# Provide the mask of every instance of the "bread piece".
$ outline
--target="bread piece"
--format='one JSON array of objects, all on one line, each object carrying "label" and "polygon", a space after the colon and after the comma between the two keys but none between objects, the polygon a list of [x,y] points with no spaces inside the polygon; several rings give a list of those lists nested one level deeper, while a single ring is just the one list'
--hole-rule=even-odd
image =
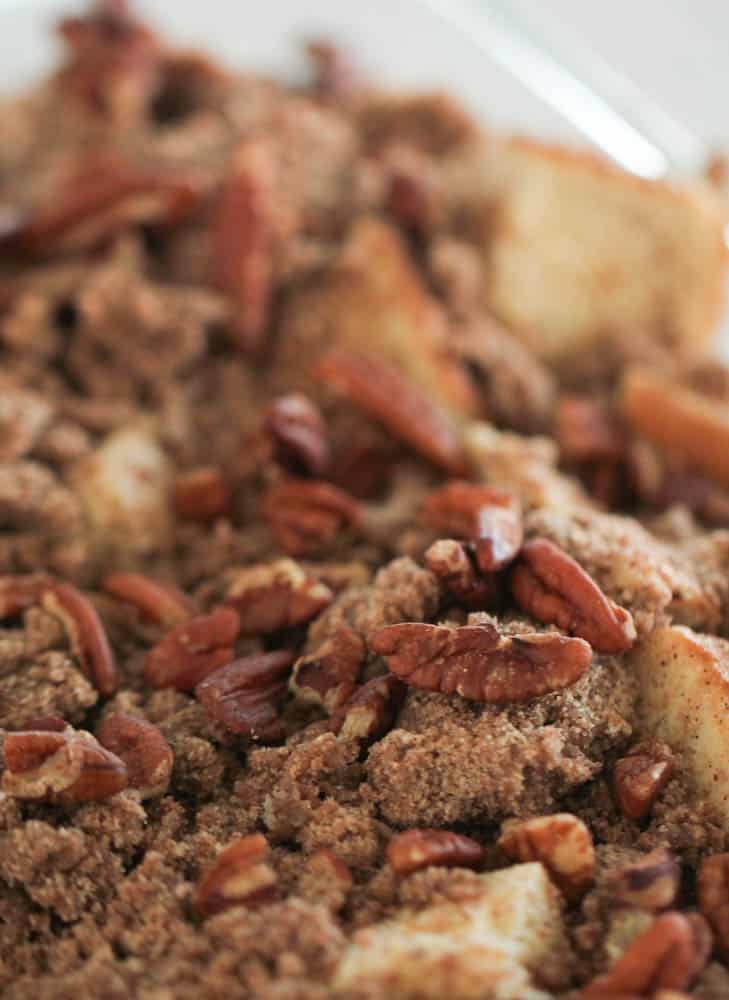
[{"label": "bread piece", "polygon": [[632,653],[632,662],[638,678],[640,690],[639,713],[646,731],[665,741],[682,756],[685,774],[697,793],[708,799],[724,822],[729,825],[729,641],[703,635],[681,626],[659,628],[639,644]]},{"label": "bread piece", "polygon": [[485,185],[491,188],[495,209],[485,255],[485,297],[489,310],[522,337],[539,356],[554,361],[567,360],[572,352],[582,353],[605,338],[646,335],[671,347],[696,347],[711,337],[721,313],[727,257],[724,239],[725,209],[716,193],[703,184],[682,186],[637,178],[594,155],[518,138],[485,152]]},{"label": "bread piece", "polygon": [[483,894],[463,901],[439,903],[417,913],[406,909],[398,917],[359,932],[345,951],[334,978],[334,989],[356,991],[359,986],[395,1000],[457,997],[461,1000],[545,1000],[550,995],[534,983],[533,972],[544,982],[545,967],[550,968],[550,986],[566,986],[566,981],[555,969],[554,957],[568,954],[560,896],[540,863],[528,863],[480,876]]}]

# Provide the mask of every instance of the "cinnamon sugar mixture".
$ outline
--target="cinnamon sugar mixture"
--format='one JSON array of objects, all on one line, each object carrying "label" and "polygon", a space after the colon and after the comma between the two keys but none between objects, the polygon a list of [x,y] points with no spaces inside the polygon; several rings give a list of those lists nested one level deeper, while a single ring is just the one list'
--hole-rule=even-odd
[{"label": "cinnamon sugar mixture", "polygon": [[[607,330],[558,356],[508,320],[489,279],[507,224],[493,176],[509,162],[504,139],[485,134],[453,100],[440,94],[394,95],[373,89],[331,45],[311,45],[312,78],[301,87],[229,72],[200,54],[173,50],[117,1],[60,24],[66,54],[58,73],[32,93],[0,108],[0,717],[3,739],[0,809],[0,993],[9,1000],[266,998],[272,1000],[640,998],[729,998],[729,638],[729,373],[655,328]],[[700,182],[680,197],[716,199]]]}]

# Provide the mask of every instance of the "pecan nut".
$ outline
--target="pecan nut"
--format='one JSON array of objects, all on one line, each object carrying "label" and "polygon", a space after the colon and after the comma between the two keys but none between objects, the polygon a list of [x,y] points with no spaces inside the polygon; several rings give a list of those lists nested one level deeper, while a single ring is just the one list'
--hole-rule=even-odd
[{"label": "pecan nut", "polygon": [[281,559],[273,562],[233,571],[229,576],[229,582],[225,595],[226,604],[234,606],[240,617],[240,630],[242,635],[256,635],[267,634],[306,623],[316,616],[332,602],[333,594],[326,585],[312,578],[292,559]]},{"label": "pecan nut", "polygon": [[307,397],[299,392],[274,399],[263,414],[263,429],[271,444],[275,460],[294,476],[305,476],[322,477],[327,470],[330,460],[330,447],[323,418],[317,406]]},{"label": "pecan nut", "polygon": [[343,705],[353,693],[367,652],[365,642],[357,632],[346,626],[342,626],[314,652],[300,657],[295,664],[291,680],[291,690],[303,701],[321,704],[327,711],[331,712]]},{"label": "pecan nut", "polygon": [[97,732],[98,742],[122,760],[127,770],[129,786],[138,790],[142,799],[162,796],[167,791],[173,767],[173,752],[160,730],[152,723],[145,719],[122,713],[116,713],[105,718]]},{"label": "pecan nut", "polygon": [[596,651],[610,653],[621,653],[631,648],[636,638],[636,631],[631,614],[606,597],[595,582],[574,559],[547,538],[537,538],[526,543],[522,549],[520,562],[515,566],[512,575],[512,590],[517,601],[524,610],[539,621],[554,624],[587,640]]},{"label": "pecan nut", "polygon": [[629,906],[636,906],[647,910],[658,911],[669,908],[675,902],[680,886],[681,872],[678,862],[671,852],[662,847],[651,852],[636,862],[622,867],[612,874],[610,881],[611,892],[615,899]]},{"label": "pecan nut", "polygon": [[489,574],[483,575],[477,567],[475,557],[467,544],[451,539],[440,539],[432,544],[424,554],[424,561],[427,567],[462,606],[470,610],[482,610],[493,608],[499,601],[499,592],[496,576]]},{"label": "pecan nut", "polygon": [[155,646],[147,654],[144,671],[146,682],[156,687],[173,687],[182,691],[189,691],[213,672],[232,660],[234,655],[234,645],[239,633],[239,616],[233,608],[218,607],[209,614],[196,617],[175,627]]},{"label": "pecan nut", "polygon": [[48,581],[41,587],[40,602],[45,610],[60,619],[68,635],[71,648],[83,671],[102,695],[107,696],[115,691],[119,682],[115,661],[105,629],[97,612],[89,598],[71,584],[55,581]]},{"label": "pecan nut", "polygon": [[390,729],[406,693],[406,685],[390,674],[371,679],[356,690],[349,700],[332,714],[331,723],[332,730],[346,739],[361,740],[373,740],[378,738]]},{"label": "pecan nut", "polygon": [[541,861],[555,883],[569,901],[575,901],[581,898],[593,882],[595,866],[595,851],[589,828],[577,817],[567,812],[524,820],[513,820],[505,822],[498,842],[500,847],[511,860],[524,862]]},{"label": "pecan nut", "polygon": [[729,852],[704,858],[699,868],[697,880],[698,899],[700,908],[714,930],[718,947],[722,955],[729,956]]},{"label": "pecan nut", "polygon": [[389,669],[409,685],[446,694],[456,693],[467,699],[500,704],[523,702],[575,684],[589,667],[592,655],[590,646],[581,639],[572,639],[553,633],[504,637],[491,625],[462,626],[453,628],[419,623],[405,623],[381,628],[370,640],[370,649],[386,658]]},{"label": "pecan nut", "polygon": [[653,740],[638,744],[615,763],[613,774],[613,785],[616,801],[623,815],[634,820],[641,819],[650,812],[656,800],[667,784],[674,770],[673,756],[669,746],[659,741]]},{"label": "pecan nut", "polygon": [[210,870],[199,880],[195,899],[196,909],[205,918],[237,906],[255,907],[275,900],[279,894],[276,873],[268,862],[269,846],[262,834],[253,834],[233,841],[218,856]]},{"label": "pecan nut", "polygon": [[173,489],[173,504],[175,512],[180,518],[205,523],[230,514],[232,499],[232,492],[221,471],[215,466],[205,466],[189,470],[176,477]]},{"label": "pecan nut", "polygon": [[523,533],[521,509],[518,499],[512,494],[487,486],[457,481],[445,485],[427,498],[423,506],[423,518],[440,534],[473,542],[478,566],[484,572],[492,572],[501,569],[513,561],[521,548]]},{"label": "pecan nut", "polygon": [[558,403],[556,418],[556,436],[562,458],[569,462],[597,461],[602,460],[619,460],[622,456],[625,444],[624,436],[617,422],[604,405],[589,398],[570,396],[563,396]]},{"label": "pecan nut", "polygon": [[331,849],[321,849],[312,854],[305,862],[297,883],[296,894],[326,907],[335,913],[342,909],[353,886],[353,878],[349,868]]},{"label": "pecan nut", "polygon": [[342,490],[326,482],[291,479],[273,485],[264,498],[262,510],[277,544],[291,556],[301,556],[314,554],[330,543],[344,527],[357,527],[362,519],[362,511],[358,502]]},{"label": "pecan nut", "polygon": [[386,850],[387,859],[394,870],[400,875],[407,875],[430,866],[449,867],[476,867],[481,863],[484,853],[482,846],[469,837],[445,830],[431,829],[411,829],[394,836],[388,843]]},{"label": "pecan nut", "polygon": [[427,394],[395,367],[370,357],[337,351],[329,354],[319,361],[314,370],[314,375],[338,391],[367,415],[381,424],[397,438],[434,464],[452,475],[462,475],[467,467],[464,450],[455,427],[447,414],[428,398]]},{"label": "pecan nut", "polygon": [[122,760],[103,746],[89,733],[66,727],[62,731],[46,728],[34,731],[30,730],[6,734],[3,745],[6,767],[2,777],[2,790],[7,794],[19,799],[68,804],[104,799],[124,789],[128,783],[127,768]]},{"label": "pecan nut", "polygon": [[195,605],[189,597],[174,586],[154,580],[141,574],[121,571],[107,575],[102,582],[102,590],[111,596],[136,607],[143,619],[170,628],[187,620],[195,614]]},{"label": "pecan nut", "polygon": [[210,716],[231,732],[263,741],[276,741],[282,736],[282,726],[279,716],[279,705],[286,693],[289,673],[294,657],[286,650],[262,654],[255,654],[232,662],[216,671],[200,683],[195,690],[196,697]]},{"label": "pecan nut", "polygon": [[0,577],[0,620],[14,618],[39,602],[39,597],[45,578],[37,575],[13,575]]}]

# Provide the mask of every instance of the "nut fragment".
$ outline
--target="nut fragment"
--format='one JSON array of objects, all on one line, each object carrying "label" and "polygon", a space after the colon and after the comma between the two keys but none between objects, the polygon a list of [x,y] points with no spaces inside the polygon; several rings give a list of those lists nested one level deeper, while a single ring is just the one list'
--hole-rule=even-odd
[{"label": "nut fragment", "polygon": [[558,403],[556,435],[562,458],[568,461],[616,460],[621,458],[624,448],[624,438],[618,425],[605,406],[589,398],[570,396],[563,396]]},{"label": "nut fragment", "polygon": [[275,399],[264,412],[263,428],[272,445],[274,458],[293,475],[308,475],[321,478],[329,466],[330,452],[324,421],[318,407],[307,397],[299,392]]},{"label": "nut fragment", "polygon": [[613,773],[613,784],[615,796],[621,812],[630,819],[640,819],[649,813],[658,797],[665,787],[673,772],[674,766],[672,752],[666,744],[653,739],[637,745],[616,762]]},{"label": "nut fragment", "polygon": [[210,716],[230,731],[264,741],[275,741],[282,736],[282,726],[278,714],[278,707],[286,692],[289,672],[294,657],[285,650],[264,654],[256,654],[236,660],[214,672],[196,687],[195,695]]},{"label": "nut fragment", "polygon": [[445,830],[431,829],[411,829],[394,836],[388,843],[386,850],[388,862],[399,875],[407,875],[429,866],[452,867],[475,867],[481,862],[484,853],[482,846],[469,837]]},{"label": "nut fragment", "polygon": [[524,820],[512,820],[505,822],[498,844],[511,860],[524,862],[539,861],[543,863],[553,880],[569,901],[576,901],[585,893],[593,881],[595,865],[595,853],[591,834],[588,828],[578,817],[566,812]]},{"label": "nut fragment", "polygon": [[331,729],[346,739],[373,740],[381,736],[390,729],[406,692],[405,685],[391,674],[375,677],[358,688],[345,704],[332,714]]},{"label": "nut fragment", "polygon": [[103,625],[95,608],[89,599],[71,584],[49,580],[43,586],[41,592],[41,603],[45,610],[59,618],[68,634],[72,651],[77,658],[83,671],[102,695],[107,696],[113,693],[118,685],[118,677],[114,657]]},{"label": "nut fragment", "polygon": [[370,640],[370,649],[386,658],[389,669],[409,685],[446,694],[456,693],[467,699],[502,704],[522,702],[559,690],[576,682],[586,671],[591,661],[591,648],[582,639],[572,639],[553,633],[504,637],[491,625],[464,626],[455,628],[417,623],[404,623],[380,629]]},{"label": "nut fragment", "polygon": [[729,852],[706,857],[702,862],[699,868],[697,880],[698,899],[701,911],[709,921],[715,933],[718,948],[723,956],[729,955]]},{"label": "nut fragment", "polygon": [[6,767],[2,777],[2,790],[15,798],[65,804],[70,804],[106,798],[124,789],[128,782],[126,765],[115,754],[101,746],[91,734],[66,727],[62,731],[46,728],[36,731],[24,731],[5,734],[3,748]]},{"label": "nut fragment", "polygon": [[626,652],[636,640],[636,631],[631,614],[606,597],[595,582],[574,559],[547,538],[537,538],[526,543],[522,548],[521,559],[512,572],[512,590],[519,605],[533,617],[544,623],[552,623],[587,640],[596,651],[610,653]]},{"label": "nut fragment", "polygon": [[13,618],[39,602],[41,593],[45,578],[38,575],[12,575],[0,577],[0,620]]},{"label": "nut fragment", "polygon": [[195,605],[188,596],[174,586],[156,581],[141,574],[128,572],[116,572],[106,576],[101,584],[104,592],[137,608],[144,619],[166,627],[171,627],[189,619],[195,612]]},{"label": "nut fragment", "polygon": [[239,617],[234,609],[220,606],[207,615],[198,616],[175,627],[155,646],[147,654],[144,672],[146,681],[156,687],[174,687],[182,691],[191,690],[214,671],[232,660],[234,655],[234,645],[239,633]]},{"label": "nut fragment", "polygon": [[486,486],[459,481],[452,481],[429,496],[423,506],[423,516],[438,532],[444,535],[474,542],[476,558],[479,568],[485,572],[492,572],[500,569],[512,562],[519,552],[523,538],[521,511],[518,499],[513,494]]},{"label": "nut fragment", "polygon": [[139,790],[142,799],[162,796],[168,788],[173,765],[173,752],[160,730],[152,723],[144,719],[123,713],[116,713],[105,718],[97,732],[98,742],[122,760],[127,770],[129,786]]},{"label": "nut fragment", "polygon": [[647,854],[639,860],[616,871],[611,879],[611,891],[616,899],[627,905],[655,911],[666,909],[674,903],[679,889],[681,872],[677,860],[671,852],[662,847]]},{"label": "nut fragment", "polygon": [[186,471],[176,478],[173,488],[173,504],[176,514],[181,518],[204,523],[226,515],[230,512],[232,497],[231,489],[218,468],[213,466],[205,466]]},{"label": "nut fragment", "polygon": [[433,403],[425,393],[399,370],[386,363],[372,358],[336,350],[325,356],[314,369],[314,374],[341,393],[369,416],[381,423],[395,436],[431,462],[453,475],[462,475],[466,468],[465,454],[455,428],[447,414]]},{"label": "nut fragment", "polygon": [[295,664],[291,680],[292,691],[303,701],[318,703],[331,712],[345,703],[353,693],[366,655],[366,647],[364,641],[358,633],[346,626],[342,626],[314,652],[300,657]]},{"label": "nut fragment", "polygon": [[493,608],[498,600],[499,592],[495,576],[481,574],[476,565],[475,557],[467,544],[451,539],[442,539],[433,543],[424,554],[424,560],[427,567],[463,606],[471,610],[482,610]]},{"label": "nut fragment", "polygon": [[195,900],[197,910],[205,918],[237,906],[255,907],[272,901],[278,897],[277,874],[267,862],[269,847],[265,838],[260,834],[253,834],[233,841],[218,856],[210,870],[203,876],[198,885]]},{"label": "nut fragment", "polygon": [[357,501],[342,490],[326,482],[289,479],[274,485],[263,499],[263,512],[276,541],[284,551],[293,556],[314,554],[331,542],[344,527],[358,525],[362,517],[361,508]]},{"label": "nut fragment", "polygon": [[351,872],[347,865],[330,849],[321,849],[312,854],[305,862],[297,883],[296,894],[326,907],[334,912],[341,910],[353,886],[353,880]]},{"label": "nut fragment", "polygon": [[292,559],[281,559],[273,562],[232,571],[229,577],[230,581],[225,596],[226,603],[234,606],[240,617],[240,630],[243,635],[269,634],[283,628],[289,628],[308,622],[330,604],[333,597],[332,593],[326,585],[312,578]]}]

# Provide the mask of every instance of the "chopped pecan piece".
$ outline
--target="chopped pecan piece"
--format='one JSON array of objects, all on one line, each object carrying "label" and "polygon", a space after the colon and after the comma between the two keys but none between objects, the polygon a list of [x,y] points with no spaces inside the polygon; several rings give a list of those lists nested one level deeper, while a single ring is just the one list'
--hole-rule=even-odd
[{"label": "chopped pecan piece", "polygon": [[673,773],[674,767],[672,752],[667,745],[659,741],[653,740],[636,745],[623,757],[616,762],[613,773],[613,786],[616,799],[622,813],[630,819],[640,819],[650,812],[656,800],[665,787]]},{"label": "chopped pecan piece", "polygon": [[456,693],[467,699],[502,704],[522,702],[559,690],[576,682],[590,665],[592,653],[588,643],[580,639],[570,639],[554,633],[502,637],[492,625],[463,626],[454,628],[418,623],[404,623],[381,628],[370,640],[370,649],[386,658],[389,669],[409,685],[446,694]]},{"label": "chopped pecan piece", "polygon": [[42,586],[40,601],[45,610],[59,618],[68,634],[72,651],[78,660],[83,671],[102,695],[107,696],[115,692],[119,681],[114,657],[104,627],[96,610],[88,597],[71,584],[49,580]]},{"label": "chopped pecan piece", "polygon": [[167,627],[175,626],[187,620],[195,614],[195,605],[189,597],[172,585],[156,581],[142,574],[121,571],[107,575],[102,582],[102,589],[106,593],[137,608],[143,619]]},{"label": "chopped pecan piece", "polygon": [[327,586],[309,576],[298,563],[290,559],[282,559],[272,562],[232,571],[229,577],[230,581],[225,594],[226,603],[234,606],[240,616],[240,630],[243,635],[269,634],[283,628],[288,628],[308,622],[331,603],[333,595]]},{"label": "chopped pecan piece", "polygon": [[496,576],[490,574],[484,575],[480,572],[476,564],[475,554],[467,544],[451,539],[442,539],[433,543],[424,554],[424,560],[427,567],[463,606],[471,610],[483,610],[491,608],[498,602],[499,592]]},{"label": "chopped pecan piece", "polygon": [[423,518],[441,534],[474,542],[477,564],[483,572],[492,572],[500,569],[512,562],[520,551],[523,535],[520,503],[513,494],[486,486],[454,480],[427,497],[423,507]]},{"label": "chopped pecan piece", "polygon": [[391,727],[406,692],[406,686],[391,674],[371,679],[357,689],[347,702],[333,713],[331,720],[331,729],[345,739],[374,740],[385,734]]},{"label": "chopped pecan piece", "polygon": [[219,854],[210,870],[203,876],[198,885],[195,900],[197,910],[205,918],[237,906],[253,907],[273,901],[278,897],[277,874],[267,862],[270,847],[262,834],[253,834],[233,841]]},{"label": "chopped pecan piece", "polygon": [[205,523],[230,514],[232,498],[232,491],[219,469],[213,466],[205,466],[189,470],[176,478],[173,489],[173,503],[176,514],[181,518]]},{"label": "chopped pecan piece", "polygon": [[556,435],[562,458],[569,462],[620,459],[623,453],[625,444],[623,433],[617,422],[604,405],[591,399],[572,396],[563,396],[558,403]]},{"label": "chopped pecan piece", "polygon": [[330,447],[323,418],[317,406],[302,393],[294,393],[274,399],[263,414],[263,429],[272,444],[274,458],[293,475],[306,475],[320,477],[326,472],[330,462]]},{"label": "chopped pecan piece", "polygon": [[175,627],[154,647],[147,654],[144,671],[147,682],[156,687],[173,687],[182,691],[190,691],[210,674],[231,661],[234,655],[234,645],[239,633],[239,616],[233,608],[218,607],[209,614],[193,618]]},{"label": "chopped pecan piece", "polygon": [[671,852],[662,847],[647,854],[638,861],[620,868],[612,877],[610,884],[615,898],[626,905],[640,907],[647,910],[658,911],[669,908],[675,901],[680,885],[681,872],[678,862]]},{"label": "chopped pecan piece", "polygon": [[17,617],[23,611],[39,602],[40,595],[45,578],[39,575],[14,575],[0,577],[0,620]]},{"label": "chopped pecan piece", "polygon": [[343,625],[313,653],[302,656],[296,661],[291,680],[291,690],[303,701],[319,703],[330,712],[345,704],[354,691],[367,652],[365,642],[358,633]]},{"label": "chopped pecan piece", "polygon": [[315,365],[314,374],[343,395],[372,418],[382,424],[395,436],[431,462],[453,475],[462,475],[466,469],[465,453],[456,429],[447,413],[432,402],[420,387],[407,378],[405,374],[391,365],[375,359],[342,351],[335,351],[328,354]]},{"label": "chopped pecan piece", "polygon": [[505,822],[498,844],[510,859],[521,862],[536,861],[542,862],[555,883],[569,901],[575,901],[581,898],[593,882],[595,863],[595,854],[592,837],[588,828],[578,817],[568,813],[559,813],[525,820],[513,820]]},{"label": "chopped pecan piece", "polygon": [[697,883],[698,899],[700,908],[714,930],[718,949],[724,957],[729,956],[729,852],[705,857],[698,870]]},{"label": "chopped pecan piece", "polygon": [[434,829],[411,829],[394,836],[388,843],[386,850],[387,858],[393,869],[400,875],[408,875],[429,866],[452,867],[477,867],[482,860],[484,853],[483,848],[473,839],[450,831]]},{"label": "chopped pecan piece", "polygon": [[66,727],[61,731],[48,728],[10,733],[5,735],[3,747],[6,767],[2,777],[2,791],[15,798],[65,804],[71,804],[106,798],[124,789],[128,782],[126,765],[115,754],[101,746],[91,734]]},{"label": "chopped pecan piece", "polygon": [[105,718],[97,732],[98,742],[122,760],[127,770],[129,786],[138,790],[142,799],[162,796],[167,791],[173,767],[173,752],[160,730],[152,723],[145,719],[123,713],[116,713]]},{"label": "chopped pecan piece", "polygon": [[239,659],[216,671],[196,686],[195,695],[210,716],[232,732],[263,741],[275,741],[282,736],[282,727],[278,714],[278,707],[287,690],[289,673],[294,657],[286,650],[262,654],[256,654]]},{"label": "chopped pecan piece", "polygon": [[360,525],[362,516],[361,507],[356,500],[339,488],[325,482],[290,479],[274,485],[263,498],[263,512],[276,541],[284,551],[293,556],[314,554],[331,542],[344,527]]},{"label": "chopped pecan piece", "polygon": [[296,894],[325,906],[335,913],[343,908],[353,885],[353,877],[347,865],[331,849],[321,849],[312,854],[305,862],[297,883]]},{"label": "chopped pecan piece", "polygon": [[524,610],[539,621],[554,624],[587,640],[596,651],[609,653],[624,652],[631,648],[636,639],[636,631],[631,614],[606,597],[595,582],[576,561],[547,538],[536,538],[526,543],[522,549],[520,562],[515,566],[512,575],[512,590],[517,601]]}]

